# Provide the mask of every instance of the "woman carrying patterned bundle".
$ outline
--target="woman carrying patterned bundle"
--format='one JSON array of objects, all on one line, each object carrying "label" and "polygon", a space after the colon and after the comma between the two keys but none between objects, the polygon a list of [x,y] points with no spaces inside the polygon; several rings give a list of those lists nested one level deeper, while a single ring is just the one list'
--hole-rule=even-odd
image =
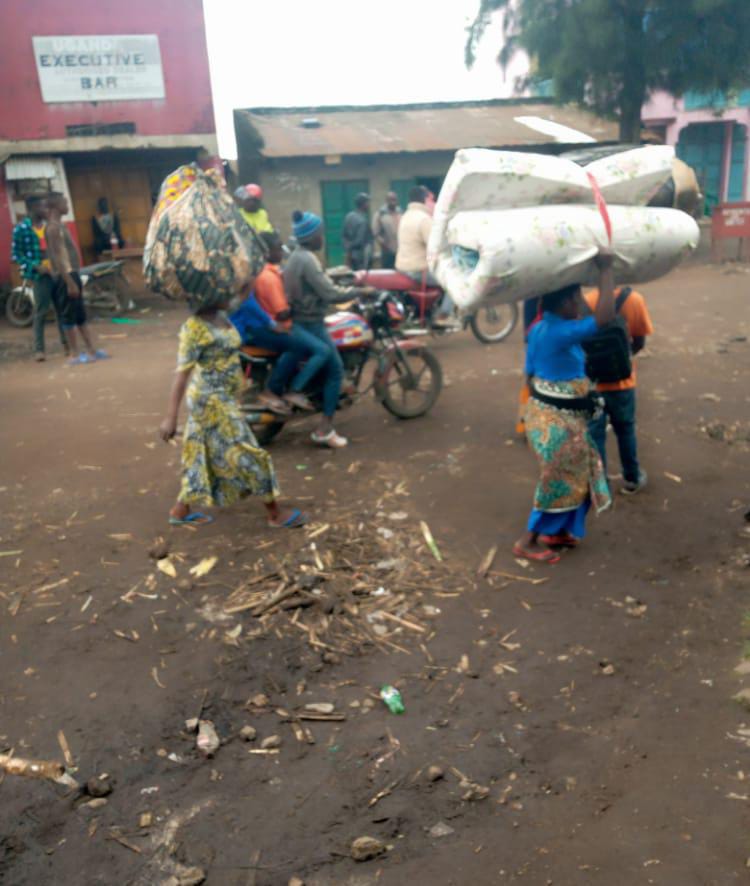
[{"label": "woman carrying patterned bundle", "polygon": [[278,503],[279,491],[270,455],[259,446],[245,420],[237,400],[243,381],[239,360],[240,335],[226,316],[228,300],[222,299],[212,304],[202,304],[182,326],[179,337],[178,363],[167,415],[160,428],[161,438],[168,442],[176,433],[179,409],[187,391],[189,413],[183,436],[181,486],[177,501],[170,511],[170,523],[177,525],[211,523],[211,517],[199,511],[192,511],[193,506],[227,506],[248,495],[259,495],[265,504],[269,526],[294,528],[304,525],[306,517],[300,510],[280,507]]},{"label": "woman carrying patterned bundle", "polygon": [[541,474],[526,532],[515,544],[513,552],[516,556],[554,564],[561,558],[554,548],[573,548],[585,534],[585,520],[592,503],[599,513],[611,504],[611,499],[601,460],[588,430],[588,422],[597,405],[592,386],[585,373],[585,357],[581,342],[591,337],[615,317],[612,254],[607,250],[601,250],[596,260],[600,273],[600,296],[594,316],[579,319],[581,297],[580,286],[572,285],[543,296],[543,317],[530,331],[527,348],[526,369],[531,395],[525,414],[526,435],[539,461]]}]

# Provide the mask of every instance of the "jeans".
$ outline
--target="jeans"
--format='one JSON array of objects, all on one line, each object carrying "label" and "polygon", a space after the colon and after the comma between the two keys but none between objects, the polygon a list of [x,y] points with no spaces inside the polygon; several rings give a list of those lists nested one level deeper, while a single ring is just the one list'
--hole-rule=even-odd
[{"label": "jeans", "polygon": [[[304,323],[295,324],[295,328],[300,328],[305,332],[312,336],[325,346],[326,356],[324,367],[325,375],[323,389],[323,414],[329,418],[333,416],[338,405],[344,374],[343,362],[327,330],[325,323],[322,321],[318,323]],[[295,384],[308,384],[316,373],[317,369],[308,372],[312,360],[310,360],[302,370],[295,380]]]},{"label": "jeans", "polygon": [[247,337],[250,344],[280,353],[269,378],[267,386],[270,391],[278,397],[285,392],[289,378],[301,361],[306,357],[308,352],[300,342],[295,340],[291,334],[284,332],[277,332],[267,328],[252,328]]},{"label": "jeans", "polygon": [[62,325],[62,305],[58,296],[58,281],[50,275],[41,275],[33,282],[33,286],[35,303],[33,321],[34,349],[36,353],[44,353],[45,349],[44,331],[46,316],[49,311],[50,307],[54,307],[56,319],[61,341],[65,349],[68,345]]},{"label": "jeans", "polygon": [[589,429],[592,437],[599,451],[606,471],[606,434],[608,417],[616,436],[624,479],[630,483],[638,483],[640,470],[637,454],[636,427],[636,390],[632,388],[620,391],[604,392],[600,395],[604,398],[605,408],[602,415],[590,423]]}]

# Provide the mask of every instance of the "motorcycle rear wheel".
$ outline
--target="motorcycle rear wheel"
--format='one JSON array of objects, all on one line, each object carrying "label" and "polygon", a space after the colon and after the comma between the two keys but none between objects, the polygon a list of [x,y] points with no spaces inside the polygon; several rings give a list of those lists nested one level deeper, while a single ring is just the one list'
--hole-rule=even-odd
[{"label": "motorcycle rear wheel", "polygon": [[28,327],[32,324],[34,312],[34,304],[32,299],[23,287],[17,287],[11,291],[7,298],[5,309],[6,317],[9,323],[18,328]]},{"label": "motorcycle rear wheel", "polygon": [[410,419],[419,417],[427,413],[435,404],[442,388],[442,371],[440,363],[433,353],[425,348],[401,351],[401,358],[408,363],[413,375],[411,382],[399,357],[395,359],[386,372],[383,384],[382,402],[385,408],[395,416],[402,419]]},{"label": "motorcycle rear wheel", "polygon": [[512,333],[518,323],[519,315],[519,310],[516,303],[504,304],[494,304],[490,302],[481,305],[469,320],[470,327],[475,337],[484,344],[492,344],[502,342]]}]

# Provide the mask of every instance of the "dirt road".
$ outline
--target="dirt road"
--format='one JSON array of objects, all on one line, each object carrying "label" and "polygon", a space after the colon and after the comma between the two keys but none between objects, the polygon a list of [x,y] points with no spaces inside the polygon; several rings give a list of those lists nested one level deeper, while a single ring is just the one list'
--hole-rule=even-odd
[{"label": "dirt road", "polygon": [[[512,434],[523,351],[519,332],[505,345],[484,348],[465,334],[436,343],[449,382],[431,416],[400,424],[370,400],[358,404],[340,423],[354,445],[340,453],[311,450],[303,430],[285,431],[272,448],[285,494],[311,512],[306,532],[270,531],[253,501],[217,515],[216,523],[195,531],[166,527],[166,513],[176,490],[179,451],[157,441],[156,430],[166,401],[180,311],[155,301],[138,326],[96,325],[114,359],[96,366],[67,368],[58,355],[42,365],[18,359],[24,334],[1,329],[6,360],[0,365],[2,514],[0,525],[0,753],[63,761],[57,733],[63,731],[80,781],[107,773],[115,790],[93,808],[53,784],[7,774],[0,785],[4,823],[0,837],[0,882],[15,885],[192,883],[204,875],[209,886],[280,886],[296,875],[307,884],[470,884],[723,886],[747,880],[750,785],[750,712],[731,698],[745,684],[736,672],[750,633],[743,512],[748,508],[748,276],[693,265],[645,289],[658,331],[640,365],[640,442],[650,488],[594,521],[585,545],[552,568],[519,565],[508,551],[526,518],[536,476],[533,458]],[[241,586],[258,599],[304,577],[311,601],[261,619],[223,604]],[[198,716],[212,720],[224,743],[211,760],[200,757],[184,720]],[[367,835],[383,843],[383,853],[361,864],[349,857],[352,840]],[[395,717],[376,699],[383,682],[399,686],[407,713]],[[160,570],[147,551],[163,535],[176,578]],[[418,521],[426,520],[446,560],[438,564],[422,539]],[[500,546],[488,581],[475,578],[477,564],[494,544]],[[345,720],[298,720],[321,702]],[[209,556],[219,560],[203,577],[188,570]],[[254,742],[238,736],[243,725],[258,730]],[[276,734],[280,747],[260,746]]]}]

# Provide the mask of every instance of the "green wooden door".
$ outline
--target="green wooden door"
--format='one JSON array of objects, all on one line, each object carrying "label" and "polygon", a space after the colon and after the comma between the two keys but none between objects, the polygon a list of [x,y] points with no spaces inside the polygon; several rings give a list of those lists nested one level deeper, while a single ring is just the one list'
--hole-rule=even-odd
[{"label": "green wooden door", "polygon": [[323,218],[325,226],[326,258],[328,266],[335,266],[344,263],[345,257],[341,239],[341,234],[345,217],[354,207],[354,201],[357,194],[368,191],[369,184],[368,180],[351,180],[349,181],[337,181],[321,182]]},{"label": "green wooden door", "polygon": [[727,193],[727,202],[739,202],[745,200],[745,177],[746,133],[746,126],[734,123],[732,133],[732,141]]},{"label": "green wooden door", "polygon": [[715,206],[724,200],[721,193],[725,132],[725,122],[707,123],[691,124],[682,130],[677,147],[677,156],[694,169],[705,198],[705,214],[711,215]]}]

